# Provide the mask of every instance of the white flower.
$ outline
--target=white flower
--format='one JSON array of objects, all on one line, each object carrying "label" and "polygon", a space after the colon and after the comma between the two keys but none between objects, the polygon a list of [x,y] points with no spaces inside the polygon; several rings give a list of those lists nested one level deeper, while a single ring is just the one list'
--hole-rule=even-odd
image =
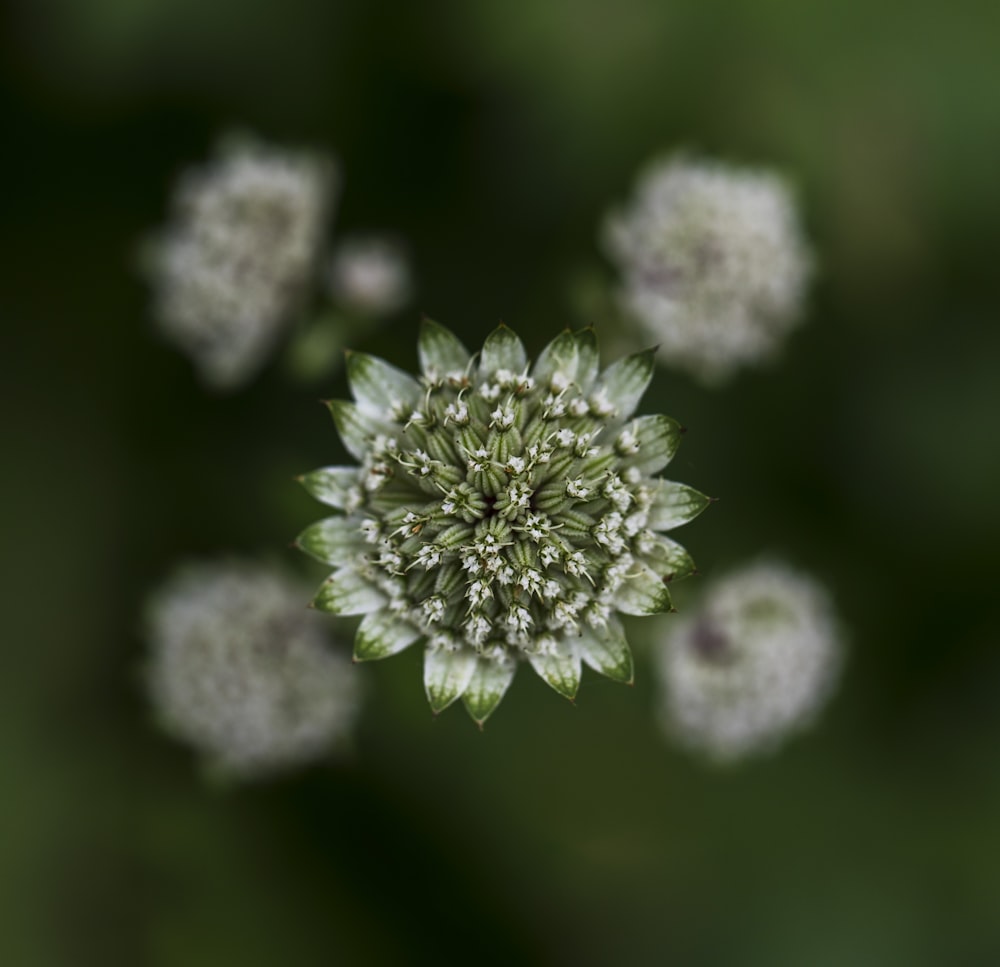
[{"label": "white flower", "polygon": [[365,315],[378,316],[391,314],[403,306],[410,297],[412,284],[410,268],[404,249],[400,244],[388,238],[376,237],[354,237],[343,240],[334,252],[329,269],[329,284],[332,297],[347,308]]},{"label": "white flower", "polygon": [[313,155],[244,142],[223,148],[214,161],[185,173],[176,188],[172,221],[150,245],[149,273],[154,290],[154,314],[165,337],[191,356],[204,382],[217,389],[233,389],[253,376],[266,359],[312,282],[335,182],[335,169],[331,161]]},{"label": "white flower", "polygon": [[661,720],[667,732],[683,744],[718,761],[733,760],[772,749],[791,734],[809,725],[832,691],[840,666],[842,643],[829,594],[813,580],[785,566],[758,562],[722,580],[706,591],[701,610],[672,623],[659,655],[662,691]]},{"label": "white flower", "polygon": [[604,248],[622,275],[619,297],[623,309],[660,348],[658,361],[689,371],[707,383],[723,382],[740,366],[756,364],[774,355],[798,320],[804,291],[812,262],[798,220],[793,195],[784,181],[775,173],[671,156],[653,163],[640,178],[630,205],[607,218],[603,233]]},{"label": "white flower", "polygon": [[452,421],[461,425],[469,422],[469,413],[468,406],[460,400],[453,403],[448,404],[445,410],[445,422]]},{"label": "white flower", "polygon": [[145,680],[155,713],[166,731],[196,748],[212,771],[236,778],[262,777],[321,757],[349,733],[359,706],[359,683],[349,660],[329,647],[323,620],[302,606],[302,589],[278,572],[254,564],[226,563],[186,566],[152,597],[147,614],[149,649]]},{"label": "white flower", "polygon": [[440,621],[444,614],[445,608],[445,604],[443,600],[440,596],[436,595],[423,600],[422,607],[425,619],[429,623],[434,623]]},{"label": "white flower", "polygon": [[[589,330],[557,336],[530,367],[522,342],[505,326],[490,334],[475,360],[450,331],[426,319],[419,341],[422,377],[416,379],[374,357],[352,352],[346,364],[354,401],[330,403],[342,440],[361,467],[329,467],[301,478],[309,491],[340,513],[314,524],[298,537],[301,548],[334,568],[314,602],[320,609],[343,615],[364,615],[355,640],[356,659],[382,659],[447,630],[461,640],[463,647],[446,653],[432,645],[424,650],[425,689],[434,712],[460,698],[480,725],[502,699],[519,664],[527,661],[548,684],[570,698],[577,693],[583,662],[614,680],[631,681],[632,659],[618,613],[644,615],[671,609],[667,582],[694,569],[685,551],[663,533],[693,519],[709,501],[694,489],[655,476],[671,459],[680,443],[680,424],[664,415],[630,418],[654,372],[651,352],[636,353],[600,370],[595,335]],[[344,494],[353,491],[355,477],[384,462],[395,465],[382,488],[364,491],[363,507],[349,509]],[[384,406],[387,395],[404,401],[417,415],[400,428]],[[572,415],[573,430],[559,424],[547,396],[554,385]],[[403,621],[386,611],[389,584],[411,602]],[[394,558],[374,554],[366,538],[374,519]],[[446,422],[465,393],[469,421],[458,429]],[[392,454],[377,442],[388,436],[399,442]],[[632,527],[621,511],[642,508]],[[459,372],[460,380],[441,382],[440,372]],[[630,452],[621,453],[620,435],[632,441]],[[555,652],[537,642],[555,640]],[[585,412],[573,403],[587,401]]]}]

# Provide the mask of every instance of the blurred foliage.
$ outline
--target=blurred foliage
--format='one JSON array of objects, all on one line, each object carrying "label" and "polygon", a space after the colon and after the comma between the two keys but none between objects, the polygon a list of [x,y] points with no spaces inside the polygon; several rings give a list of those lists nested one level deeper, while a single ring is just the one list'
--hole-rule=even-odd
[{"label": "blurred foliage", "polygon": [[[984,964],[1000,961],[1000,765],[1000,666],[996,596],[1000,463],[993,421],[1000,412],[998,90],[1000,8],[990,3],[629,0],[430,2],[13,0],[3,43],[4,199],[3,578],[7,601],[3,676],[0,962],[19,965],[408,963],[877,965]],[[422,309],[476,343],[502,317],[537,351],[561,326],[577,323],[568,291],[580,268],[597,263],[596,225],[650,154],[680,145],[787,171],[798,184],[822,266],[809,317],[778,365],[714,394],[664,372],[643,405],[688,425],[677,476],[723,499],[683,535],[707,575],[766,551],[777,552],[828,581],[853,637],[847,676],[819,728],[770,760],[728,772],[711,771],[667,746],[654,728],[648,656],[639,647],[634,690],[586,677],[575,709],[526,676],[481,736],[458,710],[432,722],[419,687],[419,654],[365,669],[372,687],[354,757],[269,786],[214,791],[201,784],[190,755],[154,732],[137,685],[141,599],[178,559],[232,552],[279,554],[318,510],[290,478],[342,455],[326,413],[273,367],[241,396],[206,397],[187,363],[155,338],[134,261],[142,237],[165,216],[171,179],[235,122],[271,139],[336,151],[347,177],[334,231],[389,228],[410,242]],[[361,345],[407,367],[415,361],[415,311]],[[692,581],[676,590],[680,608],[698,592]],[[286,560],[320,580],[323,574],[287,551]],[[347,392],[337,377],[321,395]]]}]

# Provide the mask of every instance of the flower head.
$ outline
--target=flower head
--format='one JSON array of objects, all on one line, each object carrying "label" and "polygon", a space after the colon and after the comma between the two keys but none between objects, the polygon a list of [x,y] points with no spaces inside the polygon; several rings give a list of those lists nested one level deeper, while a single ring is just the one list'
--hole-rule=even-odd
[{"label": "flower head", "polygon": [[827,592],[813,580],[785,566],[759,562],[720,581],[707,591],[700,612],[685,616],[673,626],[659,655],[663,700],[660,716],[666,730],[683,744],[719,761],[734,760],[775,747],[783,738],[809,724],[830,693],[840,666],[841,640]]},{"label": "flower head", "polygon": [[330,290],[334,299],[350,309],[366,315],[377,316],[389,314],[402,307],[410,297],[412,283],[409,264],[402,246],[389,239],[372,236],[348,238],[340,242],[332,257],[329,273]]},{"label": "flower head", "polygon": [[774,355],[790,329],[797,324],[804,290],[812,263],[798,223],[793,196],[785,182],[773,173],[674,156],[654,163],[640,178],[631,205],[607,218],[603,244],[624,278],[619,298],[625,312],[662,348],[664,363],[686,369],[708,384],[725,381],[738,367],[757,363]]},{"label": "flower head", "polygon": [[146,669],[147,688],[157,716],[167,732],[197,748],[212,771],[235,778],[265,776],[322,756],[351,729],[359,704],[359,686],[349,659],[328,648],[327,633],[318,617],[303,607],[301,588],[279,573],[260,565],[225,563],[186,566],[151,599],[147,616],[150,651]]},{"label": "flower head", "polygon": [[314,155],[241,142],[222,150],[215,161],[184,174],[174,194],[174,219],[152,244],[149,270],[155,289],[155,316],[165,336],[192,357],[204,382],[218,389],[229,389],[247,381],[263,363],[309,285],[319,257],[325,220],[331,204],[335,173],[332,163]]},{"label": "flower head", "polygon": [[352,353],[346,367],[355,401],[330,403],[340,436],[360,466],[324,468],[301,478],[309,492],[340,512],[308,528],[299,538],[301,548],[336,568],[321,588],[314,606],[336,614],[364,614],[354,645],[356,659],[385,658],[421,640],[425,646],[424,679],[429,702],[436,713],[461,696],[473,718],[481,724],[501,700],[519,664],[525,660],[556,690],[572,699],[580,682],[581,661],[613,679],[632,681],[631,656],[617,612],[641,616],[671,609],[667,583],[694,570],[687,552],[663,533],[694,518],[709,500],[691,488],[653,476],[667,464],[679,445],[681,427],[666,415],[630,418],[653,373],[652,352],[637,353],[600,371],[593,331],[560,334],[531,366],[519,338],[503,325],[489,336],[476,360],[447,329],[425,320],[419,343],[422,374],[418,380],[374,357]]}]

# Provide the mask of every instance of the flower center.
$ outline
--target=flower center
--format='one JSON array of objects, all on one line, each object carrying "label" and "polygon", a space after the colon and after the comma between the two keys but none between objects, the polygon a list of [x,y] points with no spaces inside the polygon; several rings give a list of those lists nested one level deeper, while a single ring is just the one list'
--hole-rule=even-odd
[{"label": "flower center", "polygon": [[372,550],[368,555],[372,578],[390,598],[390,607],[430,635],[447,640],[457,629],[463,639],[481,651],[500,645],[531,653],[554,636],[578,633],[580,621],[603,625],[611,611],[609,603],[633,564],[632,544],[645,528],[651,493],[625,461],[639,451],[636,439],[626,430],[603,442],[613,409],[601,392],[587,397],[557,373],[546,386],[538,386],[530,376],[501,369],[476,382],[462,372],[425,376],[423,398],[415,408],[389,404],[390,416],[399,433],[375,439],[364,464],[363,533]]}]

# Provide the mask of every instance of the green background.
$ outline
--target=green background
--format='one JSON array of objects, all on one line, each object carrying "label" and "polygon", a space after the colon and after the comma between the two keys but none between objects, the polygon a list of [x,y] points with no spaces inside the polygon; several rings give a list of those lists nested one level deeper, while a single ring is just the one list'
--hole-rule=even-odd
[{"label": "green background", "polygon": [[[18,0],[8,5],[2,58],[3,178],[2,584],[6,601],[0,681],[0,962],[13,965],[529,964],[984,965],[1000,963],[1000,668],[996,549],[1000,540],[1000,281],[999,8],[993,3],[586,0],[384,2],[127,0]],[[409,240],[419,283],[416,304],[360,346],[412,368],[420,310],[453,327],[473,347],[502,318],[536,351],[563,326],[582,322],[569,296],[581,273],[602,265],[594,237],[601,216],[653,153],[681,146],[786,171],[797,181],[820,267],[804,325],[774,369],[743,374],[721,392],[661,371],[642,408],[673,414],[690,429],[671,474],[723,499],[680,534],[706,576],[676,590],[682,609],[706,580],[764,552],[786,557],[830,584],[852,641],[845,677],[818,727],[773,757],[726,772],[708,768],[666,744],[656,731],[650,641],[639,641],[634,689],[587,676],[574,708],[524,671],[482,735],[458,708],[432,721],[421,691],[418,653],[363,668],[368,698],[352,756],[280,782],[223,790],[203,784],[191,754],[154,731],[139,686],[142,597],[180,560],[246,552],[282,560],[319,582],[323,573],[286,547],[321,511],[290,479],[343,453],[317,397],[345,395],[341,378],[300,389],[273,366],[242,394],[204,394],[187,360],[160,342],[149,321],[148,292],[134,269],[138,241],[165,218],[171,181],[234,123],[279,143],[313,145],[338,154],[346,176],[334,232],[385,227]]]}]

